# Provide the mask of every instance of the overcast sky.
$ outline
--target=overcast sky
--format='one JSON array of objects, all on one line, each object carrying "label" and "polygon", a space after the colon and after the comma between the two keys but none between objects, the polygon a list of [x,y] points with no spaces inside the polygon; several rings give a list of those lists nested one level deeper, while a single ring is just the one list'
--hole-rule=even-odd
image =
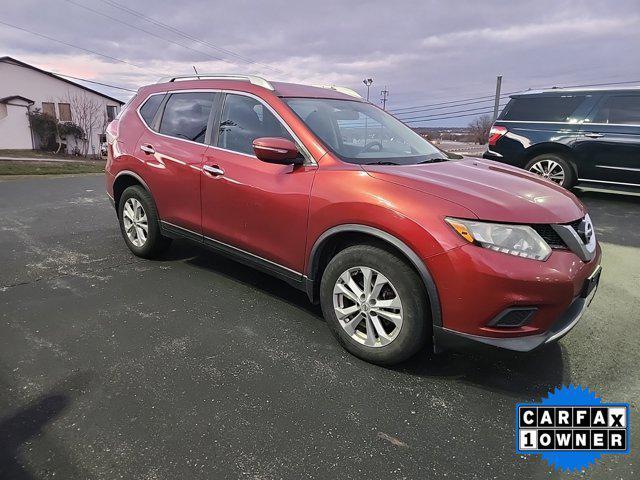
[{"label": "overcast sky", "polygon": [[[0,24],[0,55],[9,55],[42,68],[134,89],[165,74],[191,73],[194,64],[200,72],[228,72],[259,73],[273,80],[345,85],[364,93],[363,77],[372,77],[371,98],[377,102],[383,87],[388,85],[390,109],[473,98],[493,94],[497,74],[503,74],[503,92],[557,85],[570,85],[640,80],[640,0],[598,1],[455,1],[402,1],[304,0],[288,1],[142,0],[23,0],[2,5],[0,21],[50,37],[44,38]],[[466,125],[472,117],[431,121],[425,126]],[[473,108],[483,109],[484,103],[420,113],[433,115]],[[128,62],[124,63],[50,40],[57,40]],[[94,87],[107,93],[127,100],[128,92]],[[144,19],[136,11],[172,27],[174,32]],[[112,20],[85,8],[107,14]]]}]

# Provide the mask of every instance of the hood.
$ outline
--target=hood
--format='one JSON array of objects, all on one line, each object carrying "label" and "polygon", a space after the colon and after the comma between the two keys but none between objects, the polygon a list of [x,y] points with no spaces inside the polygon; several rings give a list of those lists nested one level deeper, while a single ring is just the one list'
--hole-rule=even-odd
[{"label": "hood", "polygon": [[466,158],[462,160],[441,162],[422,165],[401,165],[395,166],[363,165],[364,170],[373,177],[398,184],[460,204],[471,211],[481,220],[512,223],[568,223],[583,217],[586,213],[584,206],[572,193],[549,181],[523,170],[500,163],[476,158]]}]

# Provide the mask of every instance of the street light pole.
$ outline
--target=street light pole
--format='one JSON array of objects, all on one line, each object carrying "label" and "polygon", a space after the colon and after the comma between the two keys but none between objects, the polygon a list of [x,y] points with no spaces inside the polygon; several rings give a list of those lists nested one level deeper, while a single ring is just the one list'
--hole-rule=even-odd
[{"label": "street light pole", "polygon": [[363,80],[363,82],[366,86],[367,87],[367,91],[366,100],[369,101],[369,93],[370,87],[373,82],[373,79],[371,78],[367,78]]}]

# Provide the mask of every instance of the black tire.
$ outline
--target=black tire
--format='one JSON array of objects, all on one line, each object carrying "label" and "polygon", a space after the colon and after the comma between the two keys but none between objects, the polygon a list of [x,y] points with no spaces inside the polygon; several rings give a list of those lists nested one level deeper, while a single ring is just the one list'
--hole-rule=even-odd
[{"label": "black tire", "polygon": [[[320,286],[320,300],[323,314],[333,334],[341,345],[352,354],[366,361],[381,365],[393,365],[406,360],[417,353],[431,339],[432,327],[426,294],[423,283],[417,273],[401,258],[381,248],[370,245],[355,245],[340,251],[329,263],[323,273]],[[403,321],[396,338],[387,345],[374,347],[364,345],[351,337],[342,326],[334,310],[333,291],[338,278],[347,270],[358,266],[373,268],[386,277],[393,285],[402,303]]]},{"label": "black tire", "polygon": [[562,182],[555,182],[567,189],[572,188],[576,182],[576,178],[575,171],[571,162],[563,156],[555,153],[544,153],[533,158],[526,164],[525,169],[533,173],[540,174],[540,173],[530,169],[541,162],[550,161],[554,162],[561,167],[564,175]]},{"label": "black tire", "polygon": [[[145,258],[154,258],[167,249],[171,243],[171,239],[165,237],[161,234],[159,220],[155,203],[150,193],[138,184],[125,189],[120,198],[118,208],[118,218],[122,235],[128,248],[137,256]],[[134,198],[139,201],[147,216],[148,234],[145,242],[140,246],[135,245],[128,236],[125,230],[125,225],[123,216],[123,212],[126,203],[130,198]]]}]

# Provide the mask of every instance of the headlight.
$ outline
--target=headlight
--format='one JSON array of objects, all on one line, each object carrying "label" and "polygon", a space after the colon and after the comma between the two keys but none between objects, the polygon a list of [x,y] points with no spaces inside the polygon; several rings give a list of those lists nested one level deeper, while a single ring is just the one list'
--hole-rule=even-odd
[{"label": "headlight", "polygon": [[450,224],[459,235],[469,242],[496,251],[516,256],[544,261],[551,255],[551,249],[548,245],[533,228],[523,225],[500,224],[452,218],[445,218],[446,222]]}]

